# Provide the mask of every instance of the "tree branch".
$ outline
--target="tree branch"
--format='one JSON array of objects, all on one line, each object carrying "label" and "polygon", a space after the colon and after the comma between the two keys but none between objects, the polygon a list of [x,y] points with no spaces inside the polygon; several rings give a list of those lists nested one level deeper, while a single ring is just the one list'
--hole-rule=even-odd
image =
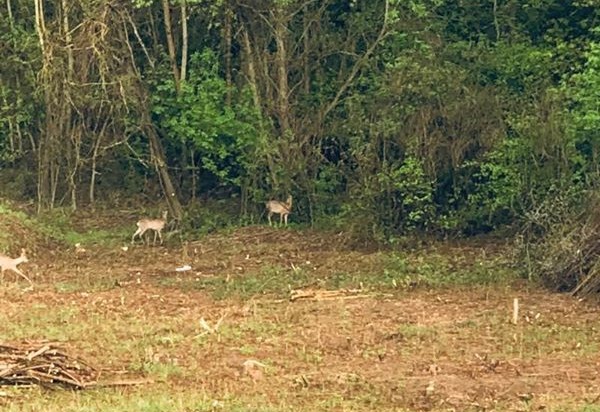
[{"label": "tree branch", "polygon": [[348,76],[340,88],[331,102],[322,110],[319,122],[322,122],[327,116],[339,103],[342,96],[350,86],[356,76],[364,63],[373,53],[382,40],[388,35],[387,28],[389,17],[389,0],[385,0],[384,20],[378,36],[361,57],[357,60]]}]

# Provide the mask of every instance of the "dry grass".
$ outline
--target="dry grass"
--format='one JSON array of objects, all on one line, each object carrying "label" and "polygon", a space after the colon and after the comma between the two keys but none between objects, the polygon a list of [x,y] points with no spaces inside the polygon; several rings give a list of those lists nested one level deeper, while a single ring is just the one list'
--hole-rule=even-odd
[{"label": "dry grass", "polygon": [[[467,245],[434,247],[412,253],[362,252],[348,249],[332,234],[250,227],[179,246],[172,240],[167,247],[122,249],[118,246],[90,246],[85,253],[62,252],[59,258],[34,262],[24,268],[35,277],[36,290],[25,294],[10,277],[0,287],[0,341],[16,342],[28,339],[55,340],[109,375],[152,379],[153,383],[139,387],[111,388],[80,392],[48,391],[38,388],[0,388],[0,406],[7,411],[247,411],[306,411],[513,410],[594,411],[600,394],[598,387],[600,324],[598,306],[516,283],[498,262],[501,249]],[[339,287],[363,288],[365,297],[354,299],[288,301],[289,289],[300,287],[332,289]],[[517,325],[510,324],[513,297],[521,299],[521,317]],[[247,360],[257,360],[262,366],[243,368]],[[183,264],[191,264],[192,271],[175,272]],[[450,278],[457,286],[439,281]]]}]

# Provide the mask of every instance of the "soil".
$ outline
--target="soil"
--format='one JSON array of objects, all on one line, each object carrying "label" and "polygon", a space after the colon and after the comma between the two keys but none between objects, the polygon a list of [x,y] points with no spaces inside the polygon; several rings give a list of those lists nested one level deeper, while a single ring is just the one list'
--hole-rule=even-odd
[{"label": "soil", "polygon": [[[5,318],[23,321],[41,305],[59,311],[76,308],[66,321],[72,329],[77,322],[86,332],[95,321],[99,334],[69,332],[60,342],[93,364],[134,377],[153,376],[151,371],[132,367],[140,362],[178,366],[180,373],[169,375],[164,382],[175,390],[194,387],[216,394],[244,397],[262,394],[275,404],[284,399],[291,405],[313,404],[316,400],[337,397],[354,401],[357,409],[382,410],[402,407],[411,410],[540,410],[556,407],[590,404],[600,400],[598,340],[600,336],[599,308],[596,303],[576,300],[567,295],[554,294],[523,283],[465,288],[391,290],[387,293],[365,293],[358,297],[343,294],[328,300],[288,300],[279,296],[261,295],[215,299],[208,290],[191,287],[195,279],[222,278],[233,282],[271,266],[291,271],[301,268],[319,279],[338,273],[366,272],[375,275],[382,273],[381,252],[353,250],[337,234],[254,226],[182,244],[172,237],[162,246],[128,245],[125,239],[122,247],[86,246],[84,252],[67,249],[38,252],[23,268],[35,281],[34,291],[22,292],[20,281],[6,273],[0,291]],[[436,253],[461,257],[461,263],[501,253],[500,247],[479,242],[473,245],[448,243],[435,246]],[[520,300],[520,316],[517,325],[511,323],[514,297]],[[213,334],[199,324],[202,318],[212,329],[221,320],[219,328]],[[47,339],[43,330],[29,334],[28,339]],[[267,366],[243,367],[245,361],[251,359]],[[189,263],[191,270],[179,272],[175,269]],[[131,330],[122,325],[128,323],[139,325]]]}]

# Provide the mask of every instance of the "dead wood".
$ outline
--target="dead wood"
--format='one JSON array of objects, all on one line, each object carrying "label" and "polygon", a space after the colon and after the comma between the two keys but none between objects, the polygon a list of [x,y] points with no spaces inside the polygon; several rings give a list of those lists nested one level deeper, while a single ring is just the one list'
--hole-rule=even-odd
[{"label": "dead wood", "polygon": [[47,342],[29,342],[21,344],[0,344],[0,385],[12,385],[25,386],[38,385],[46,387],[59,387],[71,389],[82,389],[101,386],[115,386],[138,385],[151,382],[146,380],[124,380],[97,382],[100,372],[81,359],[66,353],[64,349]]},{"label": "dead wood", "polygon": [[306,290],[291,290],[290,300],[294,301],[302,299],[307,300],[320,300],[343,299],[350,299],[370,297],[372,295],[361,293],[365,291],[358,289],[350,289],[328,290],[319,290],[310,289]]}]

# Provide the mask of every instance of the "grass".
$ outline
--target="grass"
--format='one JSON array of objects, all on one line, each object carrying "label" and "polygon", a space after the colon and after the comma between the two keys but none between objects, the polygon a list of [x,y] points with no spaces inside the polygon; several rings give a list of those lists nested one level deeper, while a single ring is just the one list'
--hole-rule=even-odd
[{"label": "grass", "polygon": [[[498,255],[487,256],[476,249],[435,249],[370,253],[336,249],[310,232],[259,227],[203,238],[192,271],[180,273],[169,270],[180,259],[181,251],[175,248],[134,248],[125,253],[111,251],[118,244],[109,233],[87,235],[86,242],[98,241],[98,250],[84,259],[61,262],[63,266],[44,266],[35,291],[28,294],[0,287],[0,341],[16,342],[31,339],[54,339],[103,370],[103,379],[146,378],[154,382],[137,387],[106,388],[76,392],[43,390],[39,388],[0,388],[0,410],[9,412],[152,411],[194,412],[224,410],[238,412],[330,411],[495,410],[597,411],[592,371],[600,341],[600,320],[595,309],[564,297],[513,287],[517,276]],[[288,302],[289,291],[296,288],[334,289],[363,288],[366,298]],[[530,317],[513,326],[509,321],[513,296],[524,296],[522,312]],[[241,366],[249,358],[265,364],[262,377],[254,379]],[[221,318],[219,329],[208,333],[200,324],[202,318],[213,328]],[[435,392],[428,397],[425,389],[434,381]],[[493,371],[487,368],[485,362],[498,361]],[[522,401],[522,395],[532,394],[532,400]],[[70,241],[85,239],[65,236]],[[125,274],[135,273],[135,280]]]},{"label": "grass", "polygon": [[455,257],[438,254],[422,255],[396,252],[378,253],[377,272],[373,273],[358,266],[346,271],[334,271],[330,273],[321,273],[311,270],[310,265],[289,267],[278,265],[265,265],[250,273],[225,276],[201,277],[180,279],[176,278],[164,278],[159,281],[162,286],[176,287],[182,290],[202,290],[208,292],[216,300],[233,298],[246,299],[259,296],[268,296],[279,298],[288,296],[290,290],[306,287],[329,289],[364,289],[369,291],[385,293],[420,288],[448,288],[478,286],[490,286],[501,287],[508,286],[519,278],[517,273],[501,260],[492,260],[478,259],[471,262],[456,262]]},{"label": "grass", "polygon": [[[23,391],[8,391],[13,395],[22,398],[15,402],[10,402],[1,409],[6,412],[37,412],[41,410],[45,412],[102,412],[106,411],[117,412],[207,412],[221,411],[238,412],[293,412],[298,411],[297,407],[290,403],[291,399],[274,400],[258,395],[243,397],[238,397],[225,393],[217,397],[201,389],[187,390],[183,389],[176,392],[167,392],[169,388],[159,384],[151,392],[145,389],[133,390],[107,390],[76,392],[45,392],[35,389],[30,391],[23,397]],[[334,394],[329,395],[308,401],[307,408],[301,410],[345,410],[368,411],[368,399],[349,400],[340,395]],[[392,407],[379,410],[401,412],[404,410]],[[366,406],[357,408],[361,403]]]},{"label": "grass", "polygon": [[118,287],[119,277],[115,276],[103,277],[99,277],[95,274],[84,273],[83,275],[74,279],[57,281],[53,285],[54,290],[58,293],[68,293],[81,292],[86,293],[107,291]]}]

